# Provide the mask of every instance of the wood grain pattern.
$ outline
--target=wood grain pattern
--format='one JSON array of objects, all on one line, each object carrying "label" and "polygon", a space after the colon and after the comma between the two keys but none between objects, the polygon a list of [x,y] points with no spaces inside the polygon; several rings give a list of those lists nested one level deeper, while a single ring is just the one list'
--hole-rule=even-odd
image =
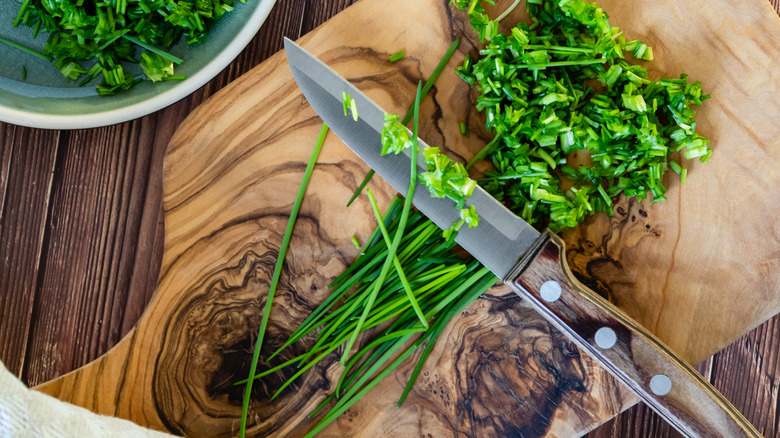
[{"label": "wood grain pattern", "polygon": [[[37,292],[47,305],[36,308],[37,317],[44,323],[33,327],[29,354],[40,359],[28,367],[27,374],[42,382],[66,372],[76,364],[93,360],[127,333],[139,316],[132,314],[108,321],[110,314],[121,314],[129,299],[141,299],[131,295],[113,294],[114,289],[143,291],[128,285],[137,280],[138,263],[145,264],[153,249],[147,245],[136,248],[125,242],[135,242],[143,226],[155,225],[157,218],[142,215],[144,202],[154,202],[154,187],[148,184],[152,154],[164,154],[165,144],[156,143],[156,149],[140,146],[155,143],[146,139],[139,140],[137,135],[152,135],[151,129],[134,130],[132,122],[96,131],[73,131],[66,137],[71,146],[65,149],[55,177],[59,180],[52,197],[54,213],[50,215],[49,251],[53,259],[62,262],[46,266]],[[82,348],[64,350],[59,346],[69,339]],[[81,291],[77,301],[68,299],[71,289]],[[75,254],[89,254],[90,258],[78,258]],[[82,219],[75,223],[69,223],[74,216]],[[71,239],[74,232],[84,238]],[[147,124],[144,119],[134,123]],[[75,259],[80,265],[72,266]]]},{"label": "wood grain pattern", "polygon": [[[765,436],[777,436],[777,391],[772,382],[780,381],[780,371],[763,360],[777,354],[775,346],[780,342],[780,333],[776,317],[711,359],[717,384],[732,385],[731,391],[740,396],[732,398],[738,404],[744,400],[745,404],[740,407],[756,425],[762,425]],[[281,46],[281,39],[275,36],[283,34],[294,38],[309,30],[345,6],[344,2],[330,2],[297,0],[279,2],[260,34],[233,64],[216,79],[188,98],[148,118],[151,126],[167,126],[151,136],[164,144],[170,137],[170,131],[199,103]],[[678,436],[639,405],[622,415],[614,422],[588,435],[604,437]],[[135,298],[126,300],[128,316],[118,309],[104,321],[104,325],[114,318],[132,323],[130,314],[139,315],[151,295],[159,266],[151,256],[146,267],[139,260],[129,291],[119,288],[106,294],[127,294]],[[9,278],[9,268],[29,270],[29,266],[39,264],[44,272],[47,265],[61,263],[63,270],[71,269],[47,251],[47,238],[45,238],[37,259],[10,265],[0,263],[0,302],[19,295],[22,285],[18,283],[10,284],[2,280]],[[28,189],[24,184],[16,184],[8,187],[0,203],[4,200],[6,208],[0,221],[0,228],[9,223],[19,223],[19,209],[8,207],[10,199],[19,199],[17,192]],[[162,226],[158,219],[150,219],[138,236],[139,244],[154,247],[162,238]],[[40,316],[6,312],[4,307],[0,325],[21,327],[42,323]],[[22,359],[15,356],[24,348],[25,339],[19,342],[20,348],[6,348],[10,340],[3,335],[0,356],[5,363],[21,363]],[[18,161],[15,157],[12,165],[7,161],[0,162],[20,173],[32,173],[31,163]],[[161,158],[155,157],[149,177],[150,183],[159,185]],[[78,365],[79,355],[69,355],[66,350],[76,348],[62,337],[56,345],[68,357],[74,357],[74,366]],[[159,214],[159,208],[151,197],[144,207],[144,215],[153,218]],[[47,235],[51,231],[46,215],[23,218],[30,222],[38,222]],[[97,262],[89,254],[74,254],[73,266],[80,266],[80,259],[93,259],[85,263],[93,266]],[[71,208],[69,225],[78,223],[84,210]],[[588,271],[595,272],[609,265],[608,257],[603,263],[591,263]],[[150,136],[138,136],[139,143],[144,147],[149,147]],[[8,150],[14,136],[4,135],[2,145]],[[128,130],[135,133],[150,125],[132,124]],[[82,140],[100,148],[96,141],[100,134]],[[726,377],[737,374],[750,380],[736,382]],[[60,285],[61,289],[78,300],[79,290],[66,290]],[[30,366],[40,359],[30,355],[24,365]],[[42,376],[26,375],[32,383],[41,382]],[[35,203],[49,203],[48,197],[37,197]],[[101,343],[95,351],[102,352],[111,345]],[[74,227],[70,234],[74,240],[81,238]],[[77,146],[71,143],[62,143],[61,148],[73,148]],[[44,299],[36,300],[35,305],[47,305]],[[6,132],[16,128],[0,124]],[[59,233],[67,233],[66,225],[61,225]],[[51,330],[40,335],[51,336],[55,331]],[[132,250],[135,245],[131,242],[124,242]],[[52,206],[52,214],[56,214],[59,207]],[[59,356],[54,355],[50,358],[56,363]],[[84,338],[83,343],[90,343],[94,340]],[[0,188],[4,174],[0,170]],[[728,389],[719,386],[723,392],[729,394]],[[20,236],[18,231],[13,233],[14,239]],[[59,183],[56,178],[53,182],[55,189]],[[751,4],[744,4],[745,8],[756,7]],[[31,342],[47,342],[36,338]],[[775,0],[772,4],[777,10],[778,4]],[[20,250],[11,243],[14,252]],[[112,135],[119,135],[117,131],[111,131]],[[109,259],[101,263],[114,263]],[[118,200],[120,204],[128,200]]]},{"label": "wood grain pattern", "polygon": [[[570,249],[569,260],[580,273],[590,272],[603,281],[617,304],[694,364],[709,356],[753,326],[745,321],[761,322],[776,313],[780,305],[777,275],[772,267],[778,242],[775,230],[778,224],[771,215],[765,220],[742,213],[746,211],[769,211],[772,195],[757,201],[743,195],[757,189],[772,194],[779,175],[775,166],[779,127],[772,115],[780,112],[772,97],[779,91],[765,92],[765,80],[778,76],[770,61],[780,55],[780,46],[770,43],[778,38],[778,18],[763,15],[764,10],[727,12],[724,8],[684,6],[677,2],[656,2],[638,9],[624,3],[609,8],[611,17],[641,39],[656,47],[656,61],[650,64],[651,74],[676,75],[683,71],[705,83],[713,97],[697,114],[698,126],[715,143],[716,155],[706,166],[691,163],[690,175],[707,175],[689,179],[684,188],[672,183],[669,190],[675,201],[647,205],[625,202],[616,208],[614,217],[597,216],[583,226],[564,235]],[[676,30],[665,32],[642,17],[662,16],[665,11],[673,11],[668,20],[678,19]],[[748,28],[757,34],[754,44],[736,44],[724,35],[747,35]],[[721,29],[702,38],[702,30],[683,24],[708,22]],[[755,300],[745,300],[743,294],[746,286],[756,291]],[[746,114],[756,112],[754,122],[748,122],[737,114]],[[735,197],[724,205],[718,198],[732,193]],[[711,305],[714,296],[726,306]],[[741,174],[741,182],[733,179]]]},{"label": "wood grain pattern", "polygon": [[[139,394],[102,404],[92,398],[72,397],[73,402],[90,403],[91,408],[144,419],[151,425],[189,434],[224,434],[235,425],[235,407],[232,416],[225,406],[211,406],[218,395],[209,392],[215,379],[221,383],[236,375],[222,370],[225,351],[241,350],[240,345],[251,345],[251,330],[246,330],[257,323],[259,306],[253,310],[245,295],[255,296],[247,285],[262,288],[269,265],[261,262],[274,247],[263,246],[277,239],[281,225],[263,222],[269,216],[280,215],[285,201],[291,199],[288,163],[303,163],[299,148],[292,149],[286,143],[297,138],[312,138],[316,125],[300,115],[307,114],[299,99],[297,105],[288,97],[296,94],[288,77],[269,70],[279,63],[269,62],[241,78],[220,95],[229,97],[213,100],[193,113],[171,143],[166,161],[165,197],[166,247],[157,295],[132,339],[142,339],[143,343],[131,342],[119,374],[123,385],[152,379],[151,386],[140,386]],[[407,88],[416,71],[432,71],[433,63],[413,52],[407,62],[413,69],[409,74],[402,66],[400,78],[387,71],[378,60],[386,57],[387,50],[360,50],[362,56],[356,59],[350,47],[334,50],[339,37],[353,47],[371,47],[371,38],[382,42],[403,35],[403,27],[384,26],[366,40],[365,33],[351,34],[331,23],[332,31],[322,28],[306,41],[315,50],[349,73],[388,108],[400,107],[404,91],[389,96],[386,90]],[[320,208],[310,210],[304,205],[304,217],[317,219],[314,226],[324,247],[313,250],[310,236],[307,250],[299,257],[309,263],[290,265],[290,270],[318,267],[315,271],[321,277],[337,259],[343,269],[347,230],[368,230],[360,215],[351,223],[333,217],[340,186],[347,195],[356,182],[353,170],[348,176],[339,172],[349,158],[324,156],[325,184],[315,184],[310,198]],[[256,418],[255,432],[273,431],[284,433],[298,426],[300,419],[290,415],[319,398],[318,391],[329,386],[330,379],[303,382],[305,390],[268,406],[261,396],[255,409],[283,413],[283,417]],[[466,27],[434,8],[425,16],[439,18],[430,27],[429,44],[417,49],[419,54],[447,44],[435,43],[441,36],[450,37],[451,28]],[[422,135],[441,137],[437,144],[447,144],[453,152],[465,157],[475,146],[456,140],[435,118]],[[276,324],[292,325],[306,314],[297,312],[307,304],[298,292],[289,298],[294,304],[284,306],[284,317]],[[112,371],[110,355],[100,360],[101,374],[89,373],[93,383],[115,388],[116,370]],[[67,376],[53,386],[54,392],[65,398],[68,387],[80,388],[86,384],[77,375]],[[380,6],[364,2],[348,11],[349,21],[357,30],[362,9]],[[431,99],[437,105],[439,101],[452,102],[459,95],[455,86]],[[478,430],[502,434],[510,431],[505,423]],[[152,355],[158,358],[139,370],[135,358]],[[321,292],[326,278],[308,284],[309,288]],[[209,248],[220,248],[215,261],[205,256]],[[449,116],[447,107],[438,107],[437,116],[446,120]],[[252,96],[260,89],[269,94],[264,100]],[[326,376],[333,371],[328,367],[314,376]],[[585,431],[587,422],[574,427],[574,431]],[[362,418],[360,405],[354,408],[353,415]],[[251,119],[235,117],[236,114],[253,114]],[[128,400],[137,406],[135,412],[129,410]],[[173,394],[191,394],[179,400]],[[334,247],[339,258],[325,248]],[[371,418],[384,418],[379,410]],[[273,382],[264,382],[263,387],[272,388]],[[470,400],[467,393],[453,393]],[[556,399],[554,406],[567,403]],[[396,41],[397,45],[408,45],[408,42]],[[258,242],[257,234],[267,236]],[[491,405],[489,397],[480,400]]]},{"label": "wood grain pattern", "polygon": [[49,209],[48,198],[58,148],[59,134],[54,132],[39,131],[13,126],[4,126],[0,132],[4,145],[0,173],[0,189],[6,194],[0,215],[0,263],[2,267],[0,278],[0,290],[9,290],[15,293],[0,295],[0,315],[21,315],[20,320],[0,317],[0,339],[4,340],[0,347],[0,354],[9,371],[21,376],[29,333],[29,323],[34,307],[36,291],[35,287],[39,274],[39,255],[45,245],[44,225]]},{"label": "wood grain pattern", "polygon": [[[256,42],[241,53],[236,61],[220,75],[180,102],[149,116],[130,122],[103,128],[65,133],[57,176],[49,195],[53,203],[51,217],[41,220],[47,231],[48,263],[44,260],[43,273],[36,287],[38,304],[27,350],[33,360],[22,375],[30,385],[37,385],[88,363],[106,352],[127,334],[137,322],[150,300],[157,282],[163,246],[162,207],[162,171],[165,149],[176,128],[197,105],[279,48],[282,35],[296,35],[299,23],[294,20],[296,9],[275,11],[269,17],[270,27],[264,27],[255,38]],[[20,343],[28,343],[26,336]]]},{"label": "wood grain pattern", "polygon": [[[44,387],[45,391],[101,412],[124,416],[148,425],[192,436],[220,436],[235,433],[241,389],[229,384],[245,376],[252,336],[259,323],[264,293],[289,208],[319,123],[287,71],[279,69],[281,54],[239,79],[189,116],[170,143],[166,160],[164,192],[166,241],[158,291],[135,332],[114,351],[84,370],[58,379]],[[420,384],[438,385],[446,398],[423,391],[410,398],[401,413],[391,408],[400,393],[403,369],[350,411],[348,423],[340,422],[324,434],[365,434],[379,429],[403,435],[420,429],[420,412],[425,412],[425,430],[446,436],[460,433],[530,434],[540,436],[551,430],[567,434],[584,431],[623,408],[628,399],[608,376],[560,339],[547,341],[548,331],[538,333],[546,324],[536,315],[533,324],[505,306],[483,306],[468,310],[476,316],[452,327],[465,333],[452,339],[474,339],[478,347],[457,341],[433,353],[453,371],[435,369]],[[267,353],[325,297],[327,283],[347,266],[355,251],[348,238],[354,233],[364,239],[371,230],[370,209],[364,198],[345,216],[342,206],[368,169],[333,137],[326,144],[311,183],[291,247],[277,316],[273,316]],[[289,370],[261,381],[253,403],[252,434],[298,435],[312,425],[303,416],[331,390],[339,369],[330,361],[308,375],[300,385],[271,403],[267,398]],[[386,60],[388,51],[357,59],[354,49],[329,50],[330,59],[339,61],[339,68],[364,74],[364,84],[397,110],[411,102],[413,79],[434,69],[437,57],[408,56],[399,74]],[[468,94],[464,83],[436,90],[428,104],[439,107],[426,122],[427,131],[450,140],[457,131],[436,128],[444,107],[439,104]],[[433,52],[454,25],[447,9],[429,3],[427,17],[439,16],[428,47]],[[354,24],[377,4],[364,1],[348,11],[354,14],[341,19]],[[335,36],[320,29],[311,45],[323,47]],[[386,203],[393,191],[380,181],[373,188]],[[360,26],[355,26],[351,41],[368,45]],[[385,35],[398,35],[402,30],[387,25]],[[134,388],[133,393],[116,398],[123,388]],[[528,323],[533,328],[523,331],[518,324]],[[102,397],[94,398],[93,387],[97,386]],[[486,334],[481,328],[487,325],[495,328]],[[398,415],[411,419],[399,424]],[[236,117],[236,110],[252,117]],[[517,331],[509,343],[505,335]],[[498,401],[499,390],[507,396]]]},{"label": "wood grain pattern", "polygon": [[[743,406],[747,416],[766,436],[780,436],[780,379],[775,378],[780,372],[780,360],[778,351],[774,348],[778,343],[770,340],[773,336],[776,340],[780,329],[780,319],[774,318],[770,321],[718,354],[720,360],[714,363],[710,371],[710,379],[717,385],[723,388],[723,394]],[[724,362],[741,363],[741,373],[731,373],[721,364]],[[753,389],[749,395],[736,389],[750,384]]]}]

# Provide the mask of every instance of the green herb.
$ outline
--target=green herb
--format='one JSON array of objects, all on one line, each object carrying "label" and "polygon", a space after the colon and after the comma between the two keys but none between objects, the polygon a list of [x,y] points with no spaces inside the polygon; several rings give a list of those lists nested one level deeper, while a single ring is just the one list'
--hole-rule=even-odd
[{"label": "green herb", "polygon": [[176,64],[180,64],[184,61],[177,57],[157,48],[150,44],[138,38],[129,35],[125,33],[121,35],[121,37],[157,55],[162,58],[166,59],[171,62]]},{"label": "green herb", "polygon": [[456,221],[446,230],[444,232],[443,237],[449,241],[453,240],[464,224],[471,228],[477,226],[479,223],[479,218],[473,205],[469,207],[460,209],[460,219]]},{"label": "green herb", "polygon": [[52,57],[38,51],[16,42],[0,36],[0,43],[3,43],[11,47],[15,48],[32,55],[47,61],[52,61]]},{"label": "green herb", "polygon": [[351,96],[350,104],[350,108],[353,119],[356,123],[358,120],[358,111],[355,99]]},{"label": "green herb", "polygon": [[[396,254],[410,287],[426,321],[432,321],[426,329],[414,311],[397,272],[384,278],[382,286],[363,328],[363,332],[383,326],[361,349],[350,355],[334,392],[309,415],[314,415],[336,400],[307,437],[314,435],[337,417],[420,347],[426,346],[407,385],[405,395],[410,390],[438,336],[451,318],[495,283],[497,278],[474,260],[464,260],[450,253],[455,244],[443,239],[443,231],[418,211],[412,211],[408,218],[401,244]],[[299,370],[283,385],[288,385],[331,353],[348,341],[361,313],[360,309],[373,291],[382,267],[389,256],[392,243],[382,236],[381,228],[377,227],[364,249],[351,265],[330,285],[331,294],[290,336],[288,340],[269,360],[276,356],[281,350],[311,333],[316,333],[317,339],[304,353],[254,377],[258,378],[274,373],[282,368],[297,364]],[[404,201],[396,197],[379,220],[386,229],[388,237],[400,229]],[[412,345],[401,349],[416,336],[420,336]],[[388,362],[398,355],[402,358]],[[346,293],[354,288],[351,296]]]},{"label": "green herb", "polygon": [[[461,39],[459,37],[453,41],[441,60],[440,61],[432,74],[426,82],[422,90],[423,97],[427,96],[427,94],[456,50],[460,43]],[[368,172],[366,176],[347,203],[346,206],[349,207],[364,189],[375,173],[373,169]],[[411,108],[406,114],[401,123],[402,125],[406,125],[411,120],[412,112]]]},{"label": "green herb", "polygon": [[[412,112],[414,116],[412,135],[398,121],[398,116],[389,116],[385,135],[388,151],[400,152],[406,147],[411,148],[410,185],[405,200],[395,199],[382,217],[372,192],[366,191],[378,222],[377,228],[361,250],[356,260],[330,285],[331,294],[299,327],[279,349],[269,357],[269,362],[284,349],[311,333],[317,333],[315,342],[302,354],[253,377],[258,378],[295,364],[299,369],[273,394],[273,399],[304,373],[346,343],[341,360],[344,370],[334,392],[309,415],[313,415],[337,398],[336,402],[307,436],[314,435],[352,405],[421,346],[425,345],[423,353],[412,374],[399,404],[403,401],[416,379],[438,336],[451,318],[465,306],[497,281],[496,277],[476,261],[460,259],[451,253],[454,243],[444,237],[444,232],[422,214],[411,207],[416,178],[417,136],[422,85],[418,83],[418,90]],[[381,330],[356,352],[352,351],[357,335],[381,326]],[[477,220],[473,207],[463,209],[463,222],[473,226]],[[414,336],[420,336],[413,344],[401,350]],[[392,264],[395,268],[393,274],[389,268]]]},{"label": "green herb", "polygon": [[[533,225],[558,231],[578,224],[598,210],[611,214],[614,201],[621,194],[641,200],[651,194],[653,202],[665,199],[662,180],[667,169],[681,167],[669,158],[679,150],[685,158],[706,161],[712,153],[707,139],[696,133],[693,107],[706,99],[699,82],[689,83],[686,74],[677,79],[648,80],[647,69],[624,60],[624,53],[629,52],[637,59],[653,60],[652,48],[639,41],[626,42],[622,33],[609,24],[606,13],[596,4],[582,0],[537,0],[526,4],[532,24],[520,23],[503,34],[496,32],[498,22],[489,19],[481,6],[462,0],[453,3],[460,9],[467,10],[473,27],[485,42],[477,60],[467,57],[457,71],[462,79],[479,91],[475,107],[485,114],[486,126],[495,136],[467,165],[467,169],[484,158],[494,165],[479,182],[486,190]],[[581,151],[586,158],[581,162],[571,162],[572,154]]]},{"label": "green herb", "polygon": [[348,93],[342,91],[342,99],[344,115],[346,117],[350,111],[354,121],[358,122],[358,115],[356,102],[354,98]]},{"label": "green herb", "polygon": [[240,438],[245,436],[248,409],[252,386],[269,318],[275,292],[281,275],[281,271],[297,217],[314,167],[328,131],[328,127],[324,123],[304,173],[302,181],[291,211],[287,226],[281,243],[276,264],[273,272],[259,331],[253,354],[252,360],[244,394],[240,427]]},{"label": "green herb", "polygon": [[351,241],[355,247],[355,248],[360,249],[361,247],[361,246],[358,241],[356,237],[354,236],[352,236],[351,239]]},{"label": "green herb", "polygon": [[[473,206],[468,209],[462,209],[467,199],[473,192],[477,184],[474,180],[470,179],[466,169],[462,164],[455,162],[440,152],[439,148],[433,147],[428,147],[423,150],[424,160],[427,166],[427,171],[419,175],[418,181],[428,189],[432,197],[440,198],[445,196],[456,202],[457,207],[461,209],[461,219],[453,223],[444,235],[449,239],[454,239],[458,231],[464,223],[468,223],[469,227],[476,226],[479,222]],[[390,153],[398,154],[410,148],[413,142],[410,138],[408,130],[398,121],[399,117],[394,114],[386,114],[384,126],[381,137],[381,156]]]},{"label": "green herb", "polygon": [[[420,338],[399,354],[399,350],[418,333],[419,328],[403,329],[409,322],[403,315],[393,323],[385,336],[377,338],[374,343],[369,343],[363,353],[367,354],[371,348],[375,351],[364,361],[363,365],[350,374],[345,370],[346,379],[351,386],[345,392],[333,393],[340,395],[339,400],[306,437],[312,437],[333,421],[356,402],[421,346],[426,346],[399,401],[400,406],[413,385],[438,336],[443,330],[448,322],[467,305],[496,283],[497,279],[489,270],[472,261],[458,276],[451,279],[434,298],[426,302],[430,307],[428,314],[438,315],[435,321],[428,330],[419,334]],[[336,397],[330,397],[316,411]],[[388,365],[384,365],[397,354],[396,359]]]},{"label": "green herb", "polygon": [[417,138],[419,114],[419,108],[422,90],[422,83],[419,82],[413,112],[413,134],[411,142],[411,173],[409,186],[399,222],[399,227],[389,248],[389,253],[384,262],[377,281],[365,304],[363,312],[349,340],[342,356],[341,363],[345,364],[348,356],[356,340],[375,301],[388,270],[393,261],[397,249],[402,239],[412,202],[416,186],[417,166]]},{"label": "green herb", "polygon": [[402,50],[400,50],[389,57],[389,62],[393,63],[405,57],[405,52]]},{"label": "green herb", "polygon": [[351,103],[351,96],[347,93],[344,91],[342,91],[342,98],[343,112],[345,117],[348,117],[349,107]]},{"label": "green herb", "polygon": [[156,82],[164,80],[173,76],[174,68],[174,63],[162,56],[156,53],[150,52],[144,52],[140,63],[139,64],[149,80]]},{"label": "green herb", "polygon": [[226,13],[233,10],[233,0],[217,0],[209,1],[187,0],[170,1],[154,0],[121,0],[84,4],[83,0],[23,0],[13,26],[24,25],[32,27],[34,37],[41,29],[49,34],[43,54],[22,47],[18,48],[54,63],[64,76],[78,81],[83,85],[102,74],[103,80],[96,88],[101,95],[112,94],[120,90],[130,89],[142,79],[136,78],[125,70],[126,64],[140,64],[146,78],[155,82],[174,77],[173,64],[179,64],[183,61],[167,52],[182,40],[188,44],[202,43],[215,23]]},{"label": "green herb", "polygon": [[467,124],[464,122],[460,122],[459,127],[460,125],[460,133],[468,138],[469,137],[469,133]]},{"label": "green herb", "polygon": [[381,136],[381,155],[385,155],[389,153],[398,154],[407,149],[411,148],[412,144],[407,128],[403,124],[399,122],[399,115],[389,113],[384,115],[385,121]]},{"label": "green herb", "polygon": [[472,194],[477,184],[474,180],[470,179],[464,166],[460,163],[454,161],[444,154],[443,155],[437,147],[430,147],[423,150],[424,159],[427,166],[427,172],[422,173],[419,178],[420,182],[428,188],[432,197],[440,198],[445,196],[453,200],[459,208],[463,208],[467,198]]},{"label": "green herb", "polygon": [[[410,303],[415,312],[418,316],[421,324],[426,329],[428,328],[428,324],[421,310],[413,292],[405,275],[403,269],[397,256],[397,254],[388,255],[388,258],[392,257],[392,261],[396,270],[399,279],[406,293]],[[393,244],[382,220],[382,216],[380,212],[374,197],[370,190],[371,189],[366,189],[371,204],[378,221],[378,226],[388,247],[392,248]],[[396,233],[396,238],[399,232],[404,232],[400,229]]]},{"label": "green herb", "polygon": [[26,81],[27,73],[26,67],[24,66],[22,66],[22,81]]}]

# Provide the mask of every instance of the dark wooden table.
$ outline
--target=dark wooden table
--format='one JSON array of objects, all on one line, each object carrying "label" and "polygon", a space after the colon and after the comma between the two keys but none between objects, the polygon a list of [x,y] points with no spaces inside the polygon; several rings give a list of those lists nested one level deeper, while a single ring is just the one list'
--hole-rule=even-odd
[{"label": "dark wooden table", "polygon": [[[0,360],[31,387],[80,367],[108,351],[135,325],[154,291],[162,255],[163,229],[161,201],[162,166],[166,145],[181,121],[205,99],[282,48],[282,37],[298,38],[351,4],[356,0],[279,0],[266,24],[239,57],[214,79],[188,97],[154,114],[127,123],[96,129],[67,131],[41,130],[0,123]],[[780,437],[780,316],[776,316],[699,366],[704,375],[735,404],[766,437]],[[666,437],[679,435],[643,405],[634,407],[591,433],[588,437]],[[780,0],[771,0],[772,6],[780,12]]]}]

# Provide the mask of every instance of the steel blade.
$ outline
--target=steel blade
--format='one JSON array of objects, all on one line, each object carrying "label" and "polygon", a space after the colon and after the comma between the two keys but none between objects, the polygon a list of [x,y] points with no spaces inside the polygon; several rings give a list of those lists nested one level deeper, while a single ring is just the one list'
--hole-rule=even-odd
[{"label": "steel blade", "polygon": [[[374,102],[331,68],[286,37],[284,43],[289,66],[303,94],[317,113],[335,134],[376,172],[402,194],[406,194],[410,183],[411,158],[406,154],[381,156],[381,136],[386,112]],[[462,227],[456,238],[457,243],[499,277],[503,279],[522,255],[538,237],[539,233],[525,221],[515,215],[481,188],[477,187],[466,203],[474,206],[480,218],[479,225],[473,228]],[[460,212],[450,199],[431,197],[428,189],[418,183],[412,203],[439,227],[446,229],[454,222],[460,219]],[[349,94],[355,101],[359,116],[357,123],[351,116],[344,116],[342,92]],[[426,171],[421,152],[418,160],[420,172]],[[417,144],[421,150],[429,146],[420,139]]]}]

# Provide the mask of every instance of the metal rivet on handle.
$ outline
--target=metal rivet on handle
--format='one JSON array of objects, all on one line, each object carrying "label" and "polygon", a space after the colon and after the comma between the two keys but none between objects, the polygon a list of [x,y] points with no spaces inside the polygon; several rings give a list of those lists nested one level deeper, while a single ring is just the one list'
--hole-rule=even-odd
[{"label": "metal rivet on handle", "polygon": [[551,303],[557,301],[561,296],[561,288],[560,284],[552,280],[550,280],[543,283],[539,291],[542,298],[546,301]]},{"label": "metal rivet on handle", "polygon": [[617,336],[614,330],[608,327],[601,327],[595,334],[595,342],[598,347],[605,350],[611,349],[615,345],[617,341]]},{"label": "metal rivet on handle", "polygon": [[661,374],[653,376],[650,382],[650,389],[655,395],[662,396],[666,395],[670,392],[672,388],[672,384],[671,380],[668,376]]}]

